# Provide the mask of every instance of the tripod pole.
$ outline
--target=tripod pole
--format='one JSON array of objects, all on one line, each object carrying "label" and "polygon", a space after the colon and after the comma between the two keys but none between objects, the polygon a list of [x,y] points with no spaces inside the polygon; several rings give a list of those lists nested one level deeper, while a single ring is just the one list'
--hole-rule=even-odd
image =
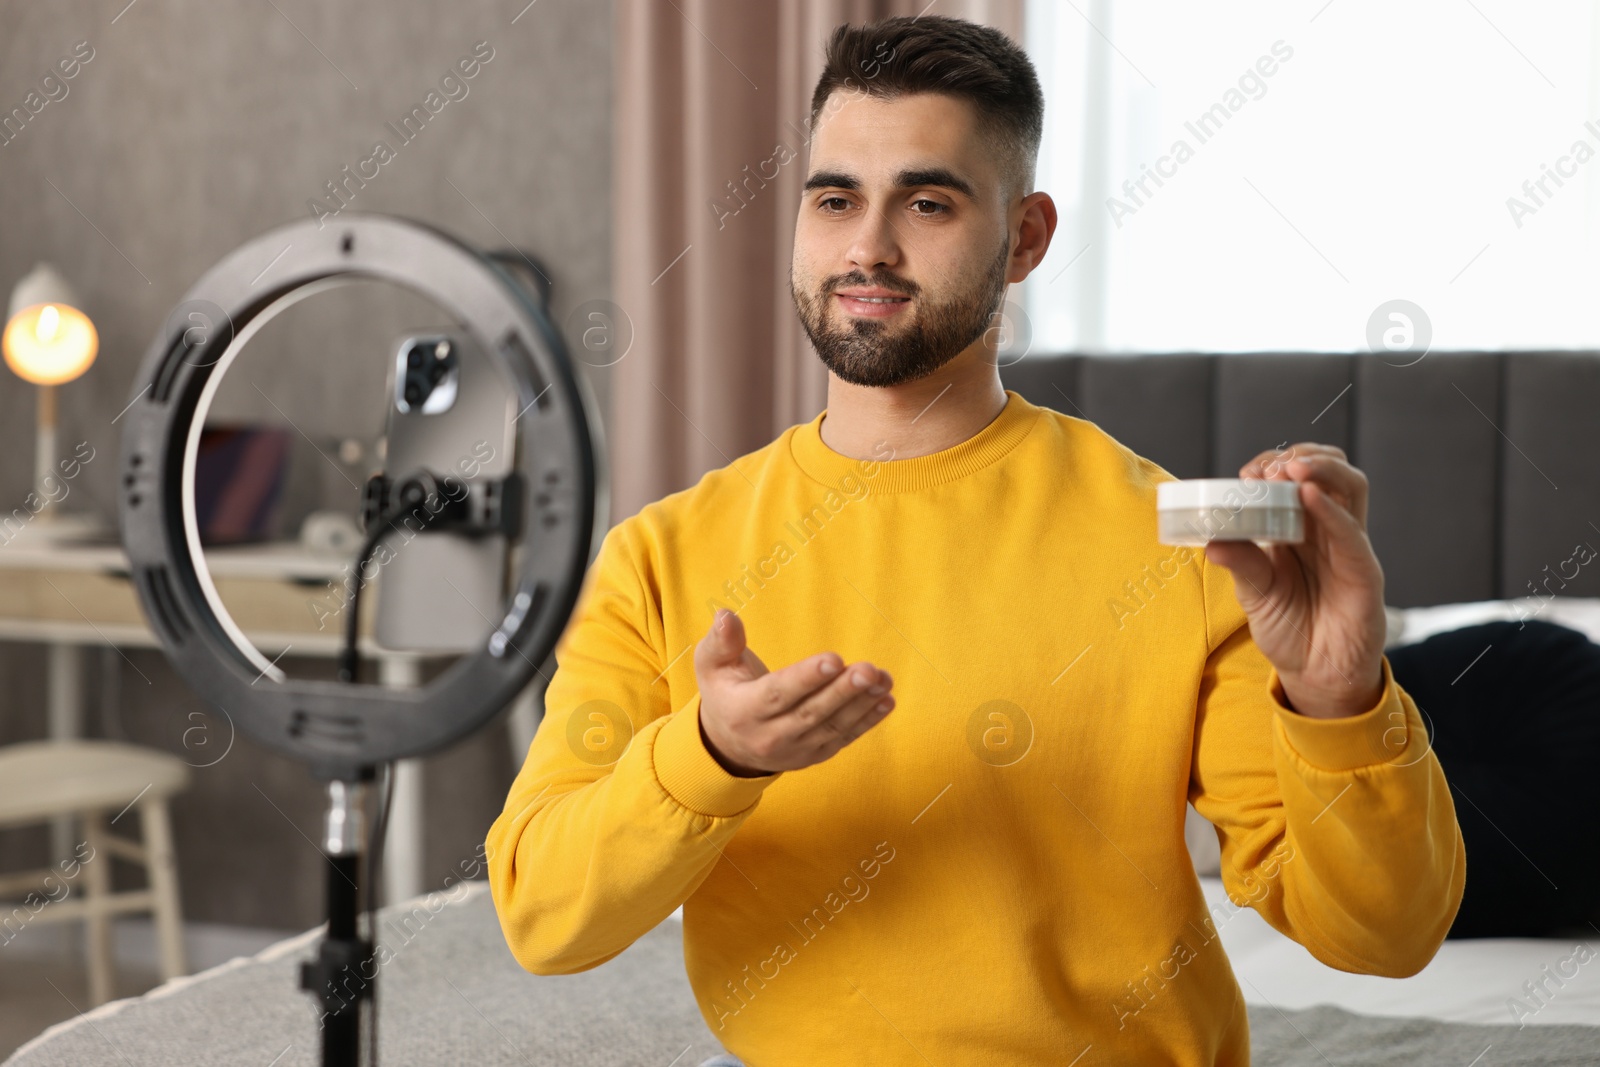
[{"label": "tripod pole", "polygon": [[361,938],[358,923],[361,901],[360,872],[366,832],[363,810],[365,782],[335,780],[328,782],[328,805],[324,846],[330,867],[327,879],[328,930],[316,960],[302,963],[300,987],[311,992],[320,1002],[324,1067],[359,1067],[361,1002],[372,997],[376,979],[372,941]]}]

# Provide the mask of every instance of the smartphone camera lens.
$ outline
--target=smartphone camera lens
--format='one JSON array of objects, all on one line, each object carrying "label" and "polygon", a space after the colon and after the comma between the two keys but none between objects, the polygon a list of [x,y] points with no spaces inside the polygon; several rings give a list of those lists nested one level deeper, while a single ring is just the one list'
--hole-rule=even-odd
[{"label": "smartphone camera lens", "polygon": [[[440,401],[439,410],[447,409],[453,401],[454,391],[453,384],[449,380],[460,364],[451,339],[434,336],[413,338],[407,342],[399,368],[401,375],[396,403],[401,405],[401,410],[423,412],[424,405],[433,406],[436,400]],[[448,396],[438,396],[441,390],[448,390]]]}]

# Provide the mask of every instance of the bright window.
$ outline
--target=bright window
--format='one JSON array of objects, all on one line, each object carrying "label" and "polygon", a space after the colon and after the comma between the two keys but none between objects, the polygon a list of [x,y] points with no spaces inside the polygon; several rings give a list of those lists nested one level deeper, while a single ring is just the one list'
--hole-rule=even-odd
[{"label": "bright window", "polygon": [[1175,0],[1028,0],[1027,43],[1046,93],[1046,126],[1037,187],[1052,193],[1062,217],[1051,250],[1022,290],[1033,352],[1365,350],[1374,313],[1393,300],[1410,301],[1427,316],[1433,349],[1600,347],[1600,35],[1593,4],[1570,0],[1454,0],[1180,3]]}]

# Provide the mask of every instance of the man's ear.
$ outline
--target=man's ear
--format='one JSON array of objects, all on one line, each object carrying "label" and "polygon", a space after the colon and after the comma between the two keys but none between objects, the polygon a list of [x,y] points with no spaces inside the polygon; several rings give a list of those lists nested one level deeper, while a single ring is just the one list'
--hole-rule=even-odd
[{"label": "man's ear", "polygon": [[1025,196],[1013,210],[1013,238],[1011,255],[1006,277],[1007,283],[1018,283],[1027,278],[1045,257],[1058,222],[1056,207],[1048,193],[1038,191]]}]

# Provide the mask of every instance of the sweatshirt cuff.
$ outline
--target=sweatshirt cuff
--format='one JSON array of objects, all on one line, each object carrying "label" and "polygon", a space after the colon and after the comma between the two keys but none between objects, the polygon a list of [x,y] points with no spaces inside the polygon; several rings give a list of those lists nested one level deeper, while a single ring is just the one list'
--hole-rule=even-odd
[{"label": "sweatshirt cuff", "polygon": [[1275,667],[1269,671],[1269,692],[1277,712],[1277,724],[1288,749],[1310,765],[1322,770],[1340,772],[1387,763],[1403,755],[1409,748],[1409,735],[1412,728],[1424,728],[1408,715],[1388,659],[1385,655],[1382,659],[1383,687],[1376,705],[1358,714],[1334,719],[1315,718],[1296,711],[1290,706]]},{"label": "sweatshirt cuff", "polygon": [[707,750],[701,737],[699,719],[701,697],[698,691],[685,706],[671,715],[656,736],[653,752],[655,774],[663,789],[685,808],[706,816],[729,817],[742,813],[758,800],[767,786],[777,779],[778,773],[755,778],[740,777],[725,770]]}]

